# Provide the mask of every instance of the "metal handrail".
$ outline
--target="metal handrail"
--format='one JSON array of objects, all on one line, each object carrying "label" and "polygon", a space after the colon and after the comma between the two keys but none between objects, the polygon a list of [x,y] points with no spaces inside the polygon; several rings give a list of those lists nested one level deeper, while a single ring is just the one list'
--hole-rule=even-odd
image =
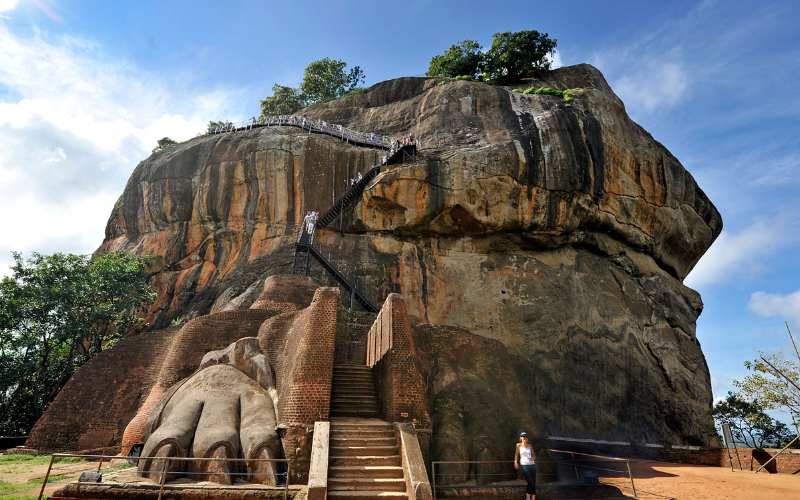
[{"label": "metal handrail", "polygon": [[[159,494],[157,498],[161,499],[164,490],[170,462],[174,461],[191,462],[232,462],[236,463],[243,462],[270,462],[286,464],[286,472],[276,474],[276,476],[285,476],[285,481],[283,486],[284,500],[288,499],[288,491],[290,483],[291,463],[288,459],[262,458],[254,458],[250,459],[242,458],[212,457],[159,457],[155,456],[145,457],[129,457],[118,455],[88,455],[73,453],[53,453],[51,457],[37,500],[42,500],[55,459],[65,457],[89,459],[99,459],[97,471],[100,471],[104,460],[110,461],[114,460],[145,459],[159,459],[164,460],[159,483]],[[185,475],[203,475],[207,473],[182,471],[174,474]],[[228,475],[246,475],[249,473],[231,473]]]},{"label": "metal handrail", "polygon": [[384,149],[390,149],[396,141],[390,136],[373,133],[362,132],[347,128],[341,125],[327,123],[323,120],[316,120],[311,118],[294,115],[274,115],[257,119],[253,118],[242,122],[222,124],[205,135],[211,135],[250,130],[256,128],[274,126],[293,126],[306,130],[330,135],[349,142],[364,144]]},{"label": "metal handrail", "polygon": [[[572,465],[576,475],[576,480],[579,476],[578,469],[589,469],[603,472],[622,473],[627,472],[628,478],[630,482],[633,493],[633,498],[637,498],[637,493],[630,465],[630,459],[617,457],[612,457],[564,450],[552,449],[547,450],[556,453],[569,454],[571,457]],[[626,467],[626,471],[615,469],[611,469],[580,463],[574,463],[580,460],[575,458],[575,456],[590,457],[595,461],[624,463]]]}]

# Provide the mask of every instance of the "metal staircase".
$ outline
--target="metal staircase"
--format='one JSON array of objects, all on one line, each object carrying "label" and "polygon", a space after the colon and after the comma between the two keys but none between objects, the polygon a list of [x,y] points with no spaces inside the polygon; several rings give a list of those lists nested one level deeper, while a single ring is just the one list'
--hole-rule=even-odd
[{"label": "metal staircase", "polygon": [[317,227],[327,227],[349,207],[360,198],[367,185],[378,176],[383,166],[402,162],[416,157],[416,144],[399,145],[395,144],[389,150],[381,163],[371,168],[337,200],[321,217],[317,217],[316,212],[308,212],[301,227],[296,243],[292,268],[292,273],[308,275],[310,268],[310,258],[312,257],[350,294],[350,302],[357,301],[367,311],[375,313],[379,310],[362,292],[327,259],[314,248],[313,243],[314,233]]}]

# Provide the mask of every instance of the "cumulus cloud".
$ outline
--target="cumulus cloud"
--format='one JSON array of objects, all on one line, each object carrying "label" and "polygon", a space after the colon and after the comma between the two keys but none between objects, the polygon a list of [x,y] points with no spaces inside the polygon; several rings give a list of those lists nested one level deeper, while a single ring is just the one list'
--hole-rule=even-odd
[{"label": "cumulus cloud", "polygon": [[651,112],[672,107],[681,101],[688,89],[688,78],[686,69],[678,62],[664,62],[657,60],[652,60],[642,65],[631,67],[629,72],[623,74],[615,83],[614,88],[624,102],[635,109]]},{"label": "cumulus cloud", "polygon": [[800,289],[794,292],[785,294],[775,294],[759,291],[752,293],[748,305],[748,309],[756,315],[764,317],[778,316],[796,323],[800,323]]},{"label": "cumulus cloud", "polygon": [[208,120],[223,117],[238,119],[227,112],[232,106],[237,92],[225,89],[199,90],[172,82],[105,54],[101,47],[87,40],[71,37],[51,39],[39,32],[28,35],[17,34],[0,23],[0,183],[0,252],[0,274],[6,273],[11,250],[48,252],[63,251],[86,253],[93,251],[102,240],[106,220],[129,175],[137,162],[147,157],[158,139],[165,136],[184,141],[202,131]]},{"label": "cumulus cloud", "polygon": [[15,9],[19,3],[19,0],[0,0],[0,14],[11,11]]},{"label": "cumulus cloud", "polygon": [[711,247],[701,259],[686,279],[686,284],[694,288],[698,288],[723,282],[737,277],[741,277],[743,273],[757,273],[763,269],[763,259],[774,252],[781,246],[789,242],[785,235],[788,225],[779,217],[769,222],[759,220],[737,232],[723,231]]}]

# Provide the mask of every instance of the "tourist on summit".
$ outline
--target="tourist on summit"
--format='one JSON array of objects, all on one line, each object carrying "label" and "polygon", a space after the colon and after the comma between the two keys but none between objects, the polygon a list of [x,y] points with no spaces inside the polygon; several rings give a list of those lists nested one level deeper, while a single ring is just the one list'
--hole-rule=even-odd
[{"label": "tourist on summit", "polygon": [[517,471],[521,468],[523,476],[527,483],[526,496],[526,500],[531,500],[535,499],[536,475],[535,455],[533,446],[529,442],[528,434],[525,432],[521,432],[516,447],[514,461],[514,467]]}]

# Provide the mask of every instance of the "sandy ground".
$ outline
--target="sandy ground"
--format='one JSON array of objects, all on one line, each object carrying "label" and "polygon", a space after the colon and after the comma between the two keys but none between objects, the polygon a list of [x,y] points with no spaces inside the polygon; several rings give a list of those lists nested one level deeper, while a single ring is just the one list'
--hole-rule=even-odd
[{"label": "sandy ground", "polygon": [[[636,461],[632,465],[638,499],[669,499],[692,500],[698,499],[719,500],[783,500],[800,499],[800,475],[757,473],[737,470],[733,472],[726,468],[678,464],[650,461]],[[603,478],[602,483],[616,485],[624,494],[631,495],[631,486],[627,478]]]}]

